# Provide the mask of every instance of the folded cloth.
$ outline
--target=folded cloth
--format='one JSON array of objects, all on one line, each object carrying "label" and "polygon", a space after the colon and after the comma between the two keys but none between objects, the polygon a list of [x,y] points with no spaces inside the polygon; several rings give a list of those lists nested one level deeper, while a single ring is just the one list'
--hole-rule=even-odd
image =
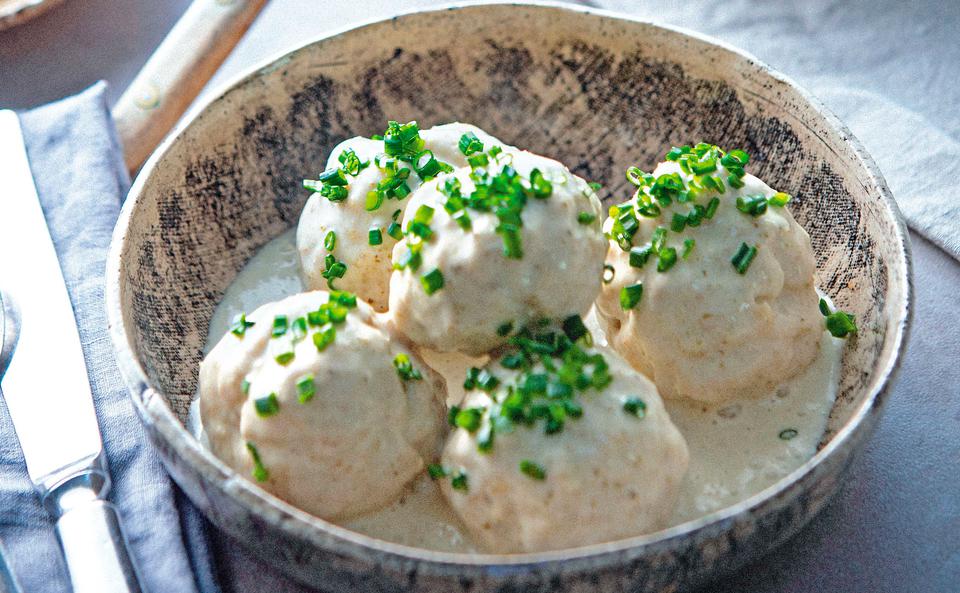
[{"label": "folded cloth", "polygon": [[[134,560],[140,568],[145,589],[152,592],[203,593],[219,591],[206,545],[206,525],[174,486],[148,442],[117,369],[107,328],[104,300],[105,261],[112,233],[129,182],[114,128],[104,97],[105,86],[102,82],[76,96],[20,114],[30,164],[75,312],[113,486],[109,497],[119,509]],[[25,593],[61,593],[69,590],[69,581],[51,518],[43,509],[27,475],[23,457],[5,404],[0,400],[0,534],[8,553],[8,560]]]}]

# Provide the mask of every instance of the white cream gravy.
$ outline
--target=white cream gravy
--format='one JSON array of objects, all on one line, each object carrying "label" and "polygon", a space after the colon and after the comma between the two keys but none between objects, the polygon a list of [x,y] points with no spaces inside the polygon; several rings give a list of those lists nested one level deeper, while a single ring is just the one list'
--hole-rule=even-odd
[{"label": "white cream gravy", "polygon": [[[767,488],[812,457],[825,430],[837,391],[843,342],[824,332],[819,356],[810,367],[763,398],[711,406],[680,401],[665,400],[671,418],[686,439],[690,452],[690,465],[671,524],[678,524],[736,503]],[[428,477],[423,477],[412,484],[401,499],[381,511],[345,522],[344,527],[390,542],[443,551],[470,552],[479,551]],[[212,318],[204,351],[208,353],[226,332],[234,316],[304,290],[300,275],[294,229],[269,242],[248,262],[225,293]],[[466,368],[486,361],[464,356],[423,352],[426,361],[446,378],[450,389],[448,401],[453,404],[463,398],[462,379]],[[586,321],[599,345],[607,344],[591,314]],[[190,424],[200,433],[198,417]]]}]

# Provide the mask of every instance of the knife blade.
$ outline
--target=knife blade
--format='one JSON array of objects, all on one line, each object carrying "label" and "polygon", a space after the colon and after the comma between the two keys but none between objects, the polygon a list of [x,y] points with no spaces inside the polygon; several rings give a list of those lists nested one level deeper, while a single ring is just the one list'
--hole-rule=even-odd
[{"label": "knife blade", "polygon": [[83,353],[72,306],[30,171],[17,116],[10,110],[0,113],[0,178],[5,186],[0,199],[0,282],[13,294],[20,309],[21,329],[17,351],[0,383],[22,448],[31,480],[44,492],[56,485],[63,475],[81,467],[97,465],[102,453],[102,445]]},{"label": "knife blade", "polygon": [[46,509],[57,519],[57,531],[75,593],[102,592],[128,593],[141,591],[136,569],[128,554],[116,509],[105,500],[110,484],[84,356],[73,308],[32,176],[18,117],[11,111],[0,111],[0,178],[4,186],[0,198],[0,282],[18,305],[20,328],[16,349],[0,382],[0,388],[22,448],[29,476],[39,493]]}]

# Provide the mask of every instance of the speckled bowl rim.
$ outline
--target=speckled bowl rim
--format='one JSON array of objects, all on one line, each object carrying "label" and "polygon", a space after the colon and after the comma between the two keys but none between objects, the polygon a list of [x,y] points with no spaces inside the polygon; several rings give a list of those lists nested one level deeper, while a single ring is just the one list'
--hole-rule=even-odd
[{"label": "speckled bowl rim", "polygon": [[[142,421],[154,424],[171,448],[207,477],[231,482],[223,490],[247,508],[270,512],[277,528],[307,538],[317,545],[353,557],[364,557],[366,552],[378,552],[380,561],[418,561],[432,563],[442,574],[466,567],[495,570],[557,563],[558,571],[569,572],[623,563],[650,552],[649,547],[668,546],[673,539],[724,532],[740,517],[800,486],[804,478],[850,441],[858,429],[871,430],[882,406],[887,388],[895,379],[908,336],[912,310],[912,265],[908,231],[899,209],[878,167],[854,135],[824,104],[793,81],[742,49],[701,33],[613,11],[546,0],[496,1],[462,2],[400,12],[385,18],[376,18],[328,32],[288,50],[277,53],[229,80],[191,109],[153,153],[135,179],[115,227],[107,264],[107,294],[108,322],[119,365]],[[839,431],[807,462],[766,489],[734,505],[660,531],[611,542],[548,552],[513,554],[490,554],[442,552],[387,542],[347,529],[301,511],[237,475],[209,451],[179,422],[165,402],[155,405],[150,400],[163,398],[152,388],[128,338],[120,300],[121,256],[127,237],[131,215],[148,178],[188,127],[223,98],[226,93],[292,61],[295,55],[321,41],[402,17],[482,6],[497,5],[554,9],[635,22],[713,45],[737,56],[796,93],[822,116],[824,123],[848,143],[858,163],[876,186],[888,217],[893,221],[904,265],[891,264],[891,271],[901,271],[902,303],[887,321],[889,351],[880,353],[880,363],[868,388],[869,394]]]}]

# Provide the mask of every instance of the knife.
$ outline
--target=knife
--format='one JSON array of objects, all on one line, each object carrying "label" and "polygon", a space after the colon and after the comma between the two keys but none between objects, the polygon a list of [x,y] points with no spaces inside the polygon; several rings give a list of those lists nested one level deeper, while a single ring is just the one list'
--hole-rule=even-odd
[{"label": "knife", "polygon": [[74,593],[141,593],[138,572],[129,554],[116,508],[106,500],[110,482],[77,325],[58,260],[32,178],[18,118],[12,111],[0,111],[0,229],[0,281],[18,304],[21,324],[18,345],[0,384],[26,462],[28,473],[46,509],[56,520],[56,530],[64,555]]}]

